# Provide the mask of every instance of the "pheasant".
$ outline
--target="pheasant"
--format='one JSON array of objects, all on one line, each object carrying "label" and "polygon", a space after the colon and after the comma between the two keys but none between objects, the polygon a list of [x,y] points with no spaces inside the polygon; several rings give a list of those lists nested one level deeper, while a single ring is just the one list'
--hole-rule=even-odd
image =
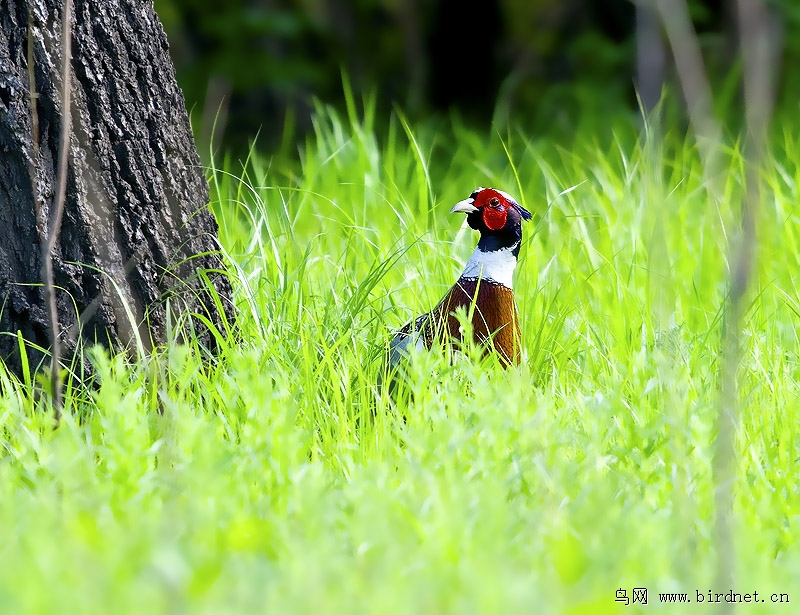
[{"label": "pheasant", "polygon": [[503,366],[517,365],[520,361],[520,326],[514,298],[512,277],[515,269],[522,239],[522,221],[531,219],[532,215],[507,193],[496,189],[479,187],[466,199],[459,202],[451,209],[451,213],[465,213],[470,227],[480,232],[480,239],[458,280],[434,309],[409,322],[395,334],[389,345],[389,369],[394,370],[409,351],[429,348],[437,338],[447,344],[462,342],[462,335],[459,322],[453,312],[462,306],[471,317],[474,342],[485,346],[487,351],[495,350]]}]

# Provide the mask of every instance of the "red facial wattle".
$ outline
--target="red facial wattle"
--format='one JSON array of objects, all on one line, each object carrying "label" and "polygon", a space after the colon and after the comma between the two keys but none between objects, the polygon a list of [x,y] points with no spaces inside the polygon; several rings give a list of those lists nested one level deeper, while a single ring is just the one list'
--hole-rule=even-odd
[{"label": "red facial wattle", "polygon": [[496,231],[501,229],[506,225],[507,219],[507,208],[502,203],[496,206],[488,205],[483,208],[483,219],[486,226],[489,230]]},{"label": "red facial wattle", "polygon": [[497,231],[503,228],[506,224],[509,204],[503,195],[497,191],[492,189],[484,189],[477,195],[475,206],[482,210],[483,221],[486,227],[492,231]]}]

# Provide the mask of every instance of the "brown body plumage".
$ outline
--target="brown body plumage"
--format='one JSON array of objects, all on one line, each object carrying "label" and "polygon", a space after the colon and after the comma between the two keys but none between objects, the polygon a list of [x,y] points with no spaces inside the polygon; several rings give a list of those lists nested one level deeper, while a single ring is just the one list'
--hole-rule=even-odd
[{"label": "brown body plumage", "polygon": [[462,327],[455,314],[459,307],[471,318],[473,341],[477,344],[484,346],[486,352],[495,351],[504,365],[518,365],[520,360],[520,331],[518,315],[512,290],[491,280],[461,278],[432,311],[410,322],[398,332],[396,339],[412,336],[418,333],[423,346],[429,349],[436,339],[446,344],[453,343],[457,347],[463,342]]}]

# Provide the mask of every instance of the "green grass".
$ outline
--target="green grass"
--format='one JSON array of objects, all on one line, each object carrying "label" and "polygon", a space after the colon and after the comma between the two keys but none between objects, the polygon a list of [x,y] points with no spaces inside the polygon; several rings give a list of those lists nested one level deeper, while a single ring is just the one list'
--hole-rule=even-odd
[{"label": "green grass", "polygon": [[[639,142],[635,127],[619,121],[567,145],[519,132],[476,134],[461,126],[411,127],[399,116],[378,140],[371,106],[358,113],[352,100],[348,119],[320,109],[298,165],[253,155],[244,168],[232,162],[210,172],[213,200],[238,305],[238,319],[217,364],[203,364],[195,348],[173,345],[135,364],[94,351],[99,388],[68,391],[63,425],[54,432],[34,385],[2,374],[0,480],[0,612],[634,613],[638,609],[613,602],[615,589],[648,587],[650,604],[640,612],[688,612],[687,607],[658,607],[658,592],[709,592],[715,569],[713,454],[728,237],[735,237],[744,165],[735,143],[724,150],[725,174],[707,181],[693,147],[679,134],[666,134],[661,146]],[[800,231],[797,212],[800,150],[795,131],[773,134],[760,226],[760,261],[745,320],[735,491],[736,587],[735,592],[757,592],[768,601],[740,608],[747,613],[791,613],[800,602],[798,390]],[[518,370],[503,371],[496,362],[426,353],[412,359],[409,381],[415,398],[396,412],[375,385],[389,332],[435,304],[460,271],[477,238],[448,208],[478,185],[493,185],[514,194],[536,217],[527,227],[516,282],[526,358]],[[788,592],[792,605],[771,605],[772,592]]]}]

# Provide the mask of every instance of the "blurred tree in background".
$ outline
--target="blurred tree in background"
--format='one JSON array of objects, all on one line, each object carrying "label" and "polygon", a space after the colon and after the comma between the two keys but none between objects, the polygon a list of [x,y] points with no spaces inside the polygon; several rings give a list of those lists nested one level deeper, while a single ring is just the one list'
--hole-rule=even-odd
[{"label": "blurred tree in background", "polygon": [[[208,0],[154,0],[171,44],[171,51],[193,120],[200,148],[206,150],[212,133],[225,148],[242,149],[259,133],[260,147],[274,150],[280,143],[293,144],[296,132],[308,129],[313,97],[335,105],[342,102],[342,70],[348,74],[356,93],[376,91],[380,108],[387,109],[396,102],[412,117],[454,110],[469,121],[504,123],[509,117],[531,130],[572,129],[591,118],[593,122],[623,109],[636,110],[635,78],[637,63],[637,27],[636,6],[628,0],[504,0],[467,4],[452,0],[230,0],[222,4]],[[688,0],[689,11],[700,41],[718,105],[734,108],[740,96],[734,3],[728,0]],[[779,101],[796,106],[798,80],[791,68],[800,56],[800,4],[794,0],[774,0],[770,3],[775,19],[776,48],[784,53],[778,91]],[[640,31],[640,36],[663,38],[663,29],[653,25]],[[666,46],[664,80],[672,83],[671,54]]]}]

